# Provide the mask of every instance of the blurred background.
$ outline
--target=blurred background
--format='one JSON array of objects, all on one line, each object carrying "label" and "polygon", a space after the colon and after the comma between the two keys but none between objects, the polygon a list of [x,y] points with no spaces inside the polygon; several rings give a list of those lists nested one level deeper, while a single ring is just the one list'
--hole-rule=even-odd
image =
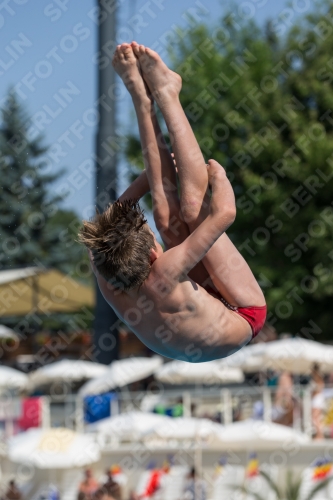
[{"label": "blurred background", "polygon": [[[162,500],[273,499],[332,499],[333,373],[332,311],[333,145],[333,2],[328,0],[256,0],[227,2],[190,0],[164,1],[57,0],[34,3],[30,0],[7,0],[0,5],[0,28],[3,42],[0,51],[0,179],[0,499],[149,499]],[[76,242],[81,222],[116,199],[143,168],[135,116],[128,92],[112,70],[111,61],[116,44],[135,40],[156,50],[183,79],[181,101],[206,159],[214,158],[225,167],[237,198],[237,218],[228,234],[245,257],[264,291],[268,306],[267,322],[255,341],[227,359],[201,364],[174,362],[155,355],[119,320],[97,290],[85,249]],[[142,201],[150,224],[154,227],[149,195]]]}]

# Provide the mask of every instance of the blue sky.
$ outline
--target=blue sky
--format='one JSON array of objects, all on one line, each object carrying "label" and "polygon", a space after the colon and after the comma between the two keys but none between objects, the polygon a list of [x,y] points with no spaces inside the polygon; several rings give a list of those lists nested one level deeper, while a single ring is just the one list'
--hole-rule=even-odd
[{"label": "blue sky", "polygon": [[[94,150],[95,126],[94,104],[97,98],[97,67],[94,61],[97,48],[97,26],[93,16],[97,1],[91,0],[46,0],[35,2],[31,0],[7,0],[0,5],[0,28],[2,44],[0,50],[0,100],[2,104],[8,88],[14,85],[30,116],[34,116],[31,131],[32,135],[42,132],[48,145],[61,144],[61,152],[54,152],[50,170],[55,171],[65,166],[66,174],[53,187],[59,191],[69,188],[70,193],[63,205],[67,208],[73,208],[80,216],[87,217],[93,208],[94,178],[86,175],[77,180],[76,172],[80,165],[91,156]],[[297,16],[306,12],[311,6],[311,0],[237,0],[232,3],[218,0],[201,1],[195,0],[118,0],[118,43],[135,40],[149,46],[158,46],[162,51],[164,36],[174,25],[186,27],[186,11],[204,6],[207,22],[215,22],[230,6],[236,17],[245,19],[255,18],[261,26],[268,18],[281,20],[282,25],[291,24]],[[135,128],[130,102],[124,91],[118,107],[118,125],[120,134]],[[120,188],[125,187],[127,164],[122,160],[119,166]]]}]

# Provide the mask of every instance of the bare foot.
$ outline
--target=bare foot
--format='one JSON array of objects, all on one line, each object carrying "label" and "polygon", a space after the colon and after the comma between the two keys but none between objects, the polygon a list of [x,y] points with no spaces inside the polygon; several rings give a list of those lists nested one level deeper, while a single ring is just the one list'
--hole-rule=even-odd
[{"label": "bare foot", "polygon": [[142,45],[138,45],[135,41],[131,44],[134,53],[138,59],[142,71],[143,77],[148,86],[151,93],[156,101],[159,105],[165,101],[169,97],[173,98],[179,95],[181,88],[181,76],[169,69],[156,52],[149,48]]},{"label": "bare foot", "polygon": [[143,79],[138,61],[132,49],[131,45],[125,43],[117,46],[112,62],[114,68],[117,73],[122,79],[134,102],[134,104],[139,103],[142,105],[147,105],[148,108],[152,106],[152,98],[148,88]]}]

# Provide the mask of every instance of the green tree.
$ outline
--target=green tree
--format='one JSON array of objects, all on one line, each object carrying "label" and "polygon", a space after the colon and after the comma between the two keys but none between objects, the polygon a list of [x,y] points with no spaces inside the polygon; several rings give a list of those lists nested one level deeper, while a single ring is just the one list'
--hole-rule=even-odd
[{"label": "green tree", "polygon": [[[238,212],[236,220],[228,234],[249,263],[264,290],[268,305],[268,321],[281,332],[299,333],[319,340],[330,337],[331,315],[331,303],[333,292],[333,253],[332,249],[333,221],[332,197],[333,157],[333,66],[331,54],[333,47],[333,5],[331,1],[318,3],[315,12],[310,14],[289,29],[284,24],[271,21],[263,31],[253,22],[243,22],[230,15],[223,17],[216,26],[199,23],[191,31],[178,37],[169,47],[173,69],[182,75],[183,81],[181,100],[206,159],[214,158],[225,167],[236,194]],[[138,139],[132,136],[128,144],[128,159],[140,169]]]},{"label": "green tree", "polygon": [[46,227],[48,234],[48,238],[51,245],[49,259],[56,261],[56,267],[60,268],[63,272],[70,273],[73,278],[76,278],[89,284],[93,284],[91,273],[89,260],[87,251],[82,245],[78,243],[77,234],[82,225],[82,221],[73,210],[58,209],[56,213],[48,221]]},{"label": "green tree", "polygon": [[[0,141],[0,174],[1,178],[0,195],[0,268],[12,268],[24,266],[44,265],[48,267],[56,267],[65,272],[70,272],[81,259],[86,260],[84,249],[74,240],[79,222],[75,212],[59,209],[59,203],[63,200],[60,196],[52,194],[52,185],[63,172],[49,173],[45,157],[47,149],[43,144],[43,137],[38,137],[33,139],[29,138],[27,115],[18,101],[14,92],[10,91],[1,114]],[[80,274],[78,268],[75,274]]]},{"label": "green tree", "polygon": [[[276,500],[301,500],[301,498],[304,498],[304,500],[313,500],[316,496],[316,495],[327,487],[332,478],[325,479],[319,482],[314,486],[305,498],[301,496],[302,477],[295,477],[291,471],[288,471],[286,475],[285,486],[283,489],[280,484],[272,480],[270,476],[261,470],[260,474],[264,477],[270,488],[276,495]],[[242,486],[241,491],[253,497],[254,500],[264,500],[267,498],[259,493],[254,493],[247,488]]]}]

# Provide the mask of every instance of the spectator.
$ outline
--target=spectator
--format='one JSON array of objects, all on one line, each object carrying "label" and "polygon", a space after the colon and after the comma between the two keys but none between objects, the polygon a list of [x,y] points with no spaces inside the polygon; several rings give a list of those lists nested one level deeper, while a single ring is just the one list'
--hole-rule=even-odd
[{"label": "spectator", "polygon": [[[96,480],[93,476],[91,469],[86,469],[84,475],[85,473],[85,479],[80,483],[79,490],[78,498],[81,498],[84,500],[92,500],[93,496],[94,492],[95,493],[99,486],[97,481]],[[85,495],[82,497],[82,495],[80,497],[80,493],[81,494]]]},{"label": "spectator", "polygon": [[188,479],[184,491],[184,500],[206,500],[207,496],[206,495],[206,486],[205,482],[197,477],[195,468],[192,468],[188,475]]},{"label": "spectator", "polygon": [[252,418],[255,420],[263,420],[264,418],[264,403],[261,401],[255,401],[253,405],[252,414]]},{"label": "spectator", "polygon": [[[113,500],[122,500],[122,492],[121,487],[113,478],[111,469],[106,470],[107,478],[107,479],[105,483],[101,488],[101,489],[104,493],[106,495],[106,499],[110,498]],[[102,496],[103,500],[105,499]]]},{"label": "spectator", "polygon": [[174,417],[182,417],[184,411],[183,400],[182,398],[178,398],[174,406],[172,407],[171,412],[171,416]]},{"label": "spectator", "polygon": [[60,497],[58,488],[53,484],[52,483],[49,487],[48,496],[48,500],[60,500]]},{"label": "spectator", "polygon": [[106,494],[102,488],[100,488],[93,494],[92,499],[95,500],[113,500],[112,497],[110,497]]},{"label": "spectator", "polygon": [[278,384],[279,378],[278,373],[270,369],[267,371],[266,385],[269,387],[276,387]]},{"label": "spectator", "polygon": [[238,407],[232,408],[232,422],[238,422],[242,420],[242,407],[240,403],[238,403],[237,406]]},{"label": "spectator", "polygon": [[315,433],[314,434],[314,439],[324,439],[323,426],[323,411],[325,407],[325,401],[323,392],[324,386],[324,379],[320,373],[319,364],[314,364],[312,368],[312,374],[311,372],[312,379],[310,383],[310,386],[312,390],[312,421]]},{"label": "spectator", "polygon": [[20,491],[16,485],[15,481],[14,480],[10,480],[12,481],[9,481],[8,487],[4,497],[4,500],[21,500],[22,496]]},{"label": "spectator", "polygon": [[293,425],[294,409],[293,384],[293,378],[291,373],[287,371],[283,371],[279,377],[277,390],[276,392],[274,406],[272,412],[272,418],[275,423],[278,423],[284,425],[289,426]]},{"label": "spectator", "polygon": [[140,500],[139,496],[134,492],[132,492],[134,491],[130,492],[129,500]]}]

